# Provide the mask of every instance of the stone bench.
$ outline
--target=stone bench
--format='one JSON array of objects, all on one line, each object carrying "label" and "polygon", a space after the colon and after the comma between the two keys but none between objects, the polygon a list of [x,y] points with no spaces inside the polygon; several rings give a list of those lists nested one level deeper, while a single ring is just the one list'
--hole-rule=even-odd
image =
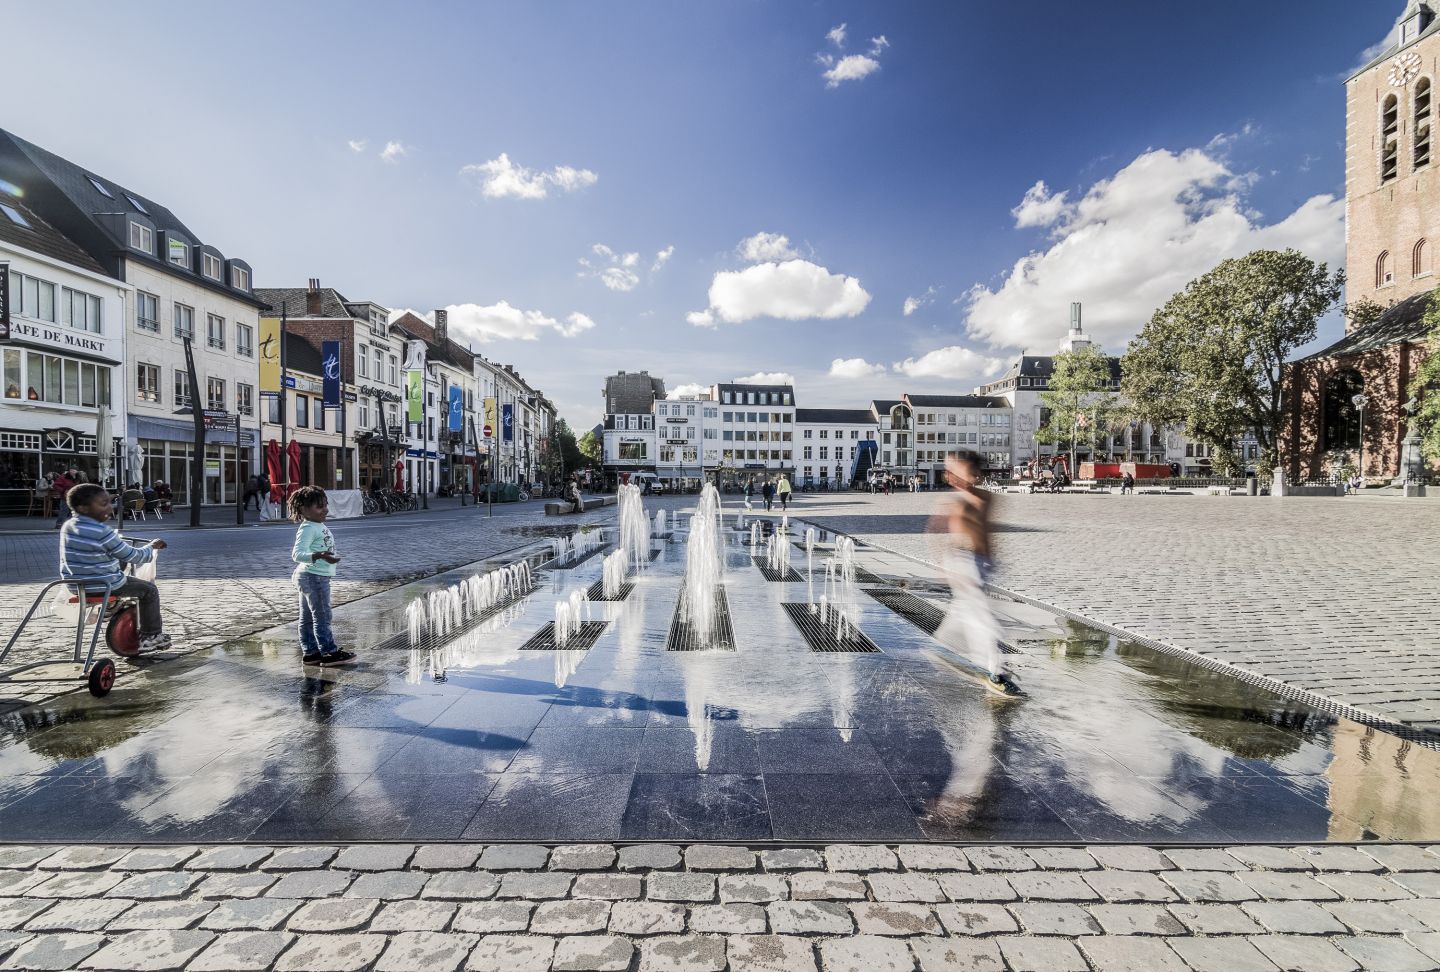
[{"label": "stone bench", "polygon": [[[605,496],[582,497],[582,505],[583,511],[587,511],[617,504],[617,497],[612,495]],[[573,504],[563,501],[545,502],[545,516],[567,515],[571,512]]]}]

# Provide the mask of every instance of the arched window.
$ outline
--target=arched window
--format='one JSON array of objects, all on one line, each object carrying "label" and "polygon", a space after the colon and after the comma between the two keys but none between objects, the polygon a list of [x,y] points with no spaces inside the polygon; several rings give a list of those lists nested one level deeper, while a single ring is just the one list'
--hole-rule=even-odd
[{"label": "arched window", "polygon": [[1364,391],[1364,380],[1355,369],[1344,369],[1332,374],[1326,384],[1323,408],[1323,448],[1327,450],[1359,449],[1361,432],[1358,411],[1353,402],[1354,396]]},{"label": "arched window", "polygon": [[1416,84],[1414,98],[1414,141],[1413,168],[1417,170],[1427,165],[1430,160],[1431,127],[1431,83],[1429,78],[1422,78]]},{"label": "arched window", "polygon": [[1430,258],[1427,240],[1422,239],[1415,244],[1412,257],[1412,275],[1417,277],[1430,271],[1429,262]]},{"label": "arched window", "polygon": [[1382,155],[1381,160],[1381,180],[1385,182],[1395,178],[1398,173],[1398,98],[1392,94],[1385,99],[1382,109],[1381,128]]},{"label": "arched window", "polygon": [[1391,265],[1389,250],[1383,252],[1377,257],[1375,283],[1377,289],[1393,282],[1393,270]]}]

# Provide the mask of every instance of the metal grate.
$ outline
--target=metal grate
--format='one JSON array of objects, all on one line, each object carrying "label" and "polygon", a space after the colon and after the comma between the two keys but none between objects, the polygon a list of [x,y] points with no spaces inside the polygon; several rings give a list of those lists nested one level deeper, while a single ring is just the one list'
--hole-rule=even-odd
[{"label": "metal grate", "polygon": [[622,583],[618,595],[612,598],[604,597],[603,582],[595,582],[587,591],[586,596],[587,600],[595,602],[618,602],[626,600],[635,587],[635,583],[629,582]]},{"label": "metal grate", "polygon": [[812,612],[812,604],[788,602],[782,605],[787,614],[803,635],[812,651],[830,653],[882,653],[880,649],[861,631],[853,625],[847,626],[845,639],[837,639],[833,626],[820,624],[818,611]]},{"label": "metal grate", "polygon": [[609,548],[612,544],[602,543],[587,551],[583,555],[562,564],[556,564],[552,561],[546,561],[547,568],[553,570],[569,570],[580,565]]},{"label": "metal grate", "polygon": [[[939,629],[945,617],[945,611],[933,602],[905,590],[882,586],[864,588],[865,592],[877,601],[932,637]],[[999,642],[998,647],[1002,654],[1023,654],[1020,650],[1005,642]]]},{"label": "metal grate", "polygon": [[771,568],[765,558],[751,556],[751,561],[761,572],[768,582],[801,582],[805,579],[791,566],[784,572]]},{"label": "metal grate", "polygon": [[490,607],[446,632],[442,637],[429,632],[417,643],[412,646],[409,636],[408,630],[401,631],[373,646],[371,650],[407,650],[413,647],[423,650],[433,650],[455,639],[494,617],[504,612],[529,596],[537,588],[532,579],[532,584],[529,589]]},{"label": "metal grate", "polygon": [[683,587],[667,637],[666,651],[721,651],[734,652],[736,648],[725,589],[717,585],[716,594],[716,614],[714,636],[709,640],[700,639],[683,618],[686,598]]},{"label": "metal grate", "polygon": [[563,648],[555,643],[555,622],[549,622],[519,648],[523,651],[577,651],[590,649],[605,631],[608,623],[603,621],[582,622],[578,631],[573,634]]}]

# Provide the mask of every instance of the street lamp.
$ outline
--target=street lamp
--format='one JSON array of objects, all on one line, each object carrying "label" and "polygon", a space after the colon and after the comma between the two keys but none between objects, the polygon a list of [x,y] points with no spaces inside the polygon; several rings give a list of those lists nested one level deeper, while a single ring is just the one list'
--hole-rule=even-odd
[{"label": "street lamp", "polygon": [[1364,393],[1358,393],[1352,397],[1352,404],[1357,408],[1359,415],[1359,475],[1363,486],[1364,478],[1364,412],[1369,399]]}]

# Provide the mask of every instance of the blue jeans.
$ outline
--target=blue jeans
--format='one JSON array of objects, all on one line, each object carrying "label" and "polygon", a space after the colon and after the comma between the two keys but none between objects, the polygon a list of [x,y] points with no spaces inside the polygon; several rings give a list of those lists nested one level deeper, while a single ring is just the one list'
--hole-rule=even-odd
[{"label": "blue jeans", "polygon": [[331,631],[332,610],[331,605],[331,577],[305,571],[301,571],[298,576],[299,598],[299,630],[304,655],[331,654],[338,650]]}]

